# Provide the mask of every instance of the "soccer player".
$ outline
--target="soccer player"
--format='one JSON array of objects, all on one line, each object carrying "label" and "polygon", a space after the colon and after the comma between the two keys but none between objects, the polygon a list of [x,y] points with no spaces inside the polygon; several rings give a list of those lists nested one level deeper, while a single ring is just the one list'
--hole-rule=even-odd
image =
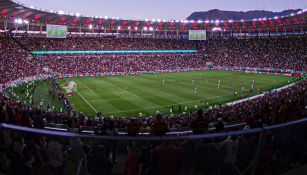
[{"label": "soccer player", "polygon": [[244,94],[245,88],[243,85],[241,88],[242,94]]},{"label": "soccer player", "polygon": [[217,87],[220,88],[220,86],[221,80],[218,80],[218,82]]},{"label": "soccer player", "polygon": [[198,90],[197,87],[195,87],[194,90],[195,94]]},{"label": "soccer player", "polygon": [[164,86],[165,83],[165,80],[163,78],[162,82]]}]

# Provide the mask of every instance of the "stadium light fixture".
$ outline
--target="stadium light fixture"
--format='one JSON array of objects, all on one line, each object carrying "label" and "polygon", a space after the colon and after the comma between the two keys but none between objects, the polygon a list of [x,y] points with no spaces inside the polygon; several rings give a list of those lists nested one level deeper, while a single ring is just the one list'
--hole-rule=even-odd
[{"label": "stadium light fixture", "polygon": [[227,21],[230,23],[232,23],[235,22],[231,19]]},{"label": "stadium light fixture", "polygon": [[57,12],[59,13],[57,14],[61,15],[65,14],[65,12],[61,10]]},{"label": "stadium light fixture", "polygon": [[137,26],[133,29],[138,30],[138,27]]},{"label": "stadium light fixture", "polygon": [[128,26],[128,30],[131,30],[131,28],[132,27]]},{"label": "stadium light fixture", "polygon": [[121,28],[121,26],[118,26],[117,29],[120,30]]},{"label": "stadium light fixture", "polygon": [[154,22],[157,20],[153,19],[150,21]]},{"label": "stadium light fixture", "polygon": [[159,19],[156,20],[159,22],[161,22],[161,20]]},{"label": "stadium light fixture", "polygon": [[244,19],[241,19],[241,22],[244,22]]},{"label": "stadium light fixture", "polygon": [[106,19],[108,19],[108,16],[103,17]]},{"label": "stadium light fixture", "polygon": [[215,32],[216,31],[221,31],[223,30],[219,27],[215,27],[211,30]]},{"label": "stadium light fixture", "polygon": [[23,20],[21,19],[16,19],[15,18],[14,23],[21,24],[23,23]]},{"label": "stadium light fixture", "polygon": [[207,23],[211,22],[209,20],[205,20],[205,23],[209,24]]},{"label": "stadium light fixture", "polygon": [[149,27],[149,30],[152,31],[154,30],[153,27]]},{"label": "stadium light fixture", "polygon": [[76,13],[75,17],[76,15],[76,17],[80,17],[80,13]]},{"label": "stadium light fixture", "polygon": [[93,27],[91,23],[89,26],[89,29],[92,29]]},{"label": "stadium light fixture", "polygon": [[146,27],[144,27],[143,30],[146,31],[149,29]]},{"label": "stadium light fixture", "polygon": [[148,19],[146,17],[145,22],[148,22]]},{"label": "stadium light fixture", "polygon": [[164,20],[163,18],[163,22],[166,22],[165,18]]},{"label": "stadium light fixture", "polygon": [[221,22],[219,20],[215,20],[216,25],[217,24]]}]

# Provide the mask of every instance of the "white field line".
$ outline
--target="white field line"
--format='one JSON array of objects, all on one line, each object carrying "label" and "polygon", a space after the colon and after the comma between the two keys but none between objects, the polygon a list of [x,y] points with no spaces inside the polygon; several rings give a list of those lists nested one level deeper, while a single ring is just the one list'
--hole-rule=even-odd
[{"label": "white field line", "polygon": [[76,91],[81,98],[93,109],[96,113],[98,112],[85,98],[77,91]]},{"label": "white field line", "polygon": [[207,100],[219,98],[227,96],[230,96],[228,95],[225,95],[221,96],[217,96],[208,98],[202,99],[191,101],[186,102],[182,103],[179,103],[168,105],[159,106],[147,108],[143,108],[128,110],[121,111],[117,111],[105,113],[102,114],[112,114],[117,113],[128,112],[141,110],[156,109],[170,106],[174,105],[187,104],[203,100]]},{"label": "white field line", "polygon": [[[96,113],[98,112],[85,98],[77,91],[79,90],[76,91],[79,96],[93,109]],[[96,94],[95,92],[90,89],[86,86],[87,88]],[[69,82],[65,79],[65,80],[67,83]]]}]

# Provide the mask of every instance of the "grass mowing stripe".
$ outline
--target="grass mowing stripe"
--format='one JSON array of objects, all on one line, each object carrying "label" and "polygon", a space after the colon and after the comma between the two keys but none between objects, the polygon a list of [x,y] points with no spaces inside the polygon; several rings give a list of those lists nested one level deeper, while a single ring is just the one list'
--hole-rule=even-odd
[{"label": "grass mowing stripe", "polygon": [[230,95],[227,95],[223,96],[218,96],[209,98],[196,100],[193,101],[189,101],[187,102],[174,104],[161,106],[149,108],[136,109],[130,110],[120,111],[105,113],[103,114],[110,114],[120,112],[122,113],[123,112],[137,111],[142,110],[153,109],[157,109],[166,107],[170,107],[174,105],[180,105],[192,103],[198,102],[202,100],[208,100],[224,97],[228,96]]},{"label": "grass mowing stripe", "polygon": [[[144,97],[147,101],[151,101],[155,104],[158,105],[162,103],[171,104],[171,103],[175,103],[177,101],[173,101],[160,95],[157,95],[157,93],[153,93],[152,91],[147,90],[147,88],[145,88],[145,85],[141,87],[140,87],[139,83],[138,85],[133,84],[129,85],[131,82],[131,80],[130,79],[124,80],[126,79],[117,79],[115,78],[111,80],[114,81],[116,81],[118,84],[125,85],[130,89],[135,89],[136,91],[136,93],[140,93],[140,97],[141,95],[143,99]],[[148,85],[150,85],[149,83]]]},{"label": "grass mowing stripe", "polygon": [[149,86],[147,86],[142,84],[142,82],[151,81],[150,79],[142,77],[137,77],[139,78],[135,80],[139,82],[138,86],[145,88],[143,89],[148,89],[148,92],[155,92],[153,93],[155,96],[159,96],[166,97],[169,99],[173,99],[176,101],[174,102],[183,101],[189,101],[192,99],[188,99],[186,98],[190,96],[189,95],[185,96],[180,95],[180,93],[175,93],[177,92],[173,90],[175,89],[171,89],[167,88],[167,85],[162,85],[162,83],[149,83],[153,85]]},{"label": "grass mowing stripe", "polygon": [[[116,86],[126,87],[126,90],[130,92],[130,90],[131,88],[132,93],[136,94],[139,98],[140,101],[141,99],[142,104],[150,106],[153,106],[158,105],[157,103],[152,101],[153,99],[147,97],[153,97],[152,94],[147,93],[147,91],[143,91],[142,89],[138,88],[136,87],[138,86],[128,85],[132,82],[130,80],[129,83],[123,79],[120,81],[117,80],[119,79],[108,79],[108,81]],[[165,98],[162,100],[166,100]],[[127,90],[128,88],[129,90]]]}]

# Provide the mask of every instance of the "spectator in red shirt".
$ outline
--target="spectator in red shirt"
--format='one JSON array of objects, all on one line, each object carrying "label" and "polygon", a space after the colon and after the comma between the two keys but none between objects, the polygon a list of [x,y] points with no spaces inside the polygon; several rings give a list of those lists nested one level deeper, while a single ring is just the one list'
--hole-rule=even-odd
[{"label": "spectator in red shirt", "polygon": [[166,123],[162,120],[162,116],[161,114],[157,114],[155,123],[152,125],[151,130],[152,134],[156,136],[162,136],[166,134],[168,131],[169,133],[169,128]]},{"label": "spectator in red shirt", "polygon": [[158,175],[174,175],[178,174],[178,170],[179,168],[178,166],[180,161],[180,157],[183,153],[183,150],[168,142],[165,142],[161,144],[154,148],[153,153],[155,160],[155,174]]}]

